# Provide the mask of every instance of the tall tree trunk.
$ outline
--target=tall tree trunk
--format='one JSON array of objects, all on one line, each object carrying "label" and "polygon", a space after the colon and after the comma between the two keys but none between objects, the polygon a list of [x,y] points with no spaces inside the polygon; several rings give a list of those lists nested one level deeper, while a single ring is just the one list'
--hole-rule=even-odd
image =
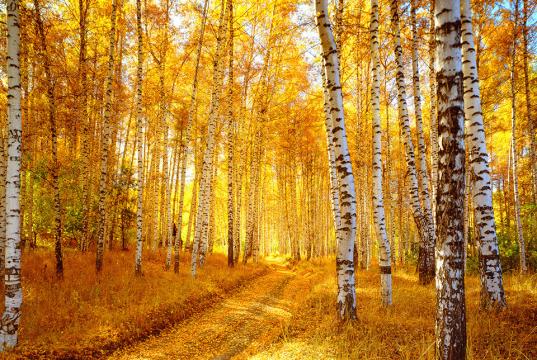
[{"label": "tall tree trunk", "polygon": [[477,227],[479,252],[479,263],[481,286],[481,306],[486,308],[491,306],[504,307],[506,303],[503,286],[502,271],[500,260],[492,195],[491,170],[489,164],[489,155],[487,151],[484,125],[481,107],[481,102],[473,35],[471,9],[469,0],[462,0],[461,12],[462,24],[462,42],[464,93],[464,103],[468,134],[467,138],[469,142],[470,155],[470,180],[473,200],[475,204],[475,219]]},{"label": "tall tree trunk", "polygon": [[222,75],[222,47],[225,31],[225,15],[224,0],[221,0],[219,26],[217,36],[216,50],[213,62],[213,82],[209,112],[206,146],[203,156],[203,162],[196,220],[196,224],[194,232],[194,239],[191,263],[191,273],[195,278],[198,261],[198,251],[200,266],[203,266],[208,246],[208,238],[211,191],[211,176],[213,169],[213,162],[216,139],[216,130],[217,112],[220,101],[223,76]]},{"label": "tall tree trunk", "polygon": [[7,105],[8,133],[8,149],[6,187],[6,232],[5,255],[5,279],[4,312],[1,319],[0,336],[0,351],[12,348],[17,345],[22,301],[21,272],[21,265],[20,198],[20,178],[22,129],[21,112],[21,91],[19,54],[20,48],[19,0],[7,0],[7,65],[8,87]]},{"label": "tall tree trunk", "polygon": [[143,226],[143,194],[144,184],[143,161],[143,128],[142,105],[142,94],[143,74],[142,70],[143,62],[143,40],[142,25],[141,0],[136,0],[136,20],[137,42],[137,70],[136,97],[137,127],[136,137],[137,149],[137,207],[136,220],[137,228],[135,264],[135,273],[138,277],[142,275]]},{"label": "tall tree trunk", "polygon": [[[431,230],[434,235],[434,223],[429,190],[429,178],[427,166],[425,138],[423,128],[421,102],[420,79],[419,66],[418,40],[416,13],[417,9],[417,0],[411,0],[411,14],[412,36],[412,59],[414,109],[416,125],[416,129],[418,140],[418,180],[419,182],[423,213]],[[434,236],[430,241],[429,248],[426,253],[427,259],[427,263],[431,265],[434,271]],[[431,271],[429,275],[435,275]]]},{"label": "tall tree trunk", "polygon": [[[200,36],[197,44],[196,61],[192,86],[192,89],[186,128],[185,136],[181,144],[181,152],[183,155],[181,163],[181,179],[179,200],[178,221],[178,232],[179,236],[176,239],[174,246],[175,250],[174,263],[174,272],[178,274],[179,268],[179,244],[181,243],[183,208],[184,210],[184,198],[186,179],[186,173],[188,154],[188,147],[191,140],[191,136],[197,105],[197,98],[198,80],[201,54],[207,18],[208,5],[209,1],[205,0],[204,5],[201,22]],[[192,206],[189,217],[189,228],[193,217]],[[193,191],[192,198],[192,205],[197,194]],[[190,236],[190,229],[187,230],[187,236]],[[188,245],[190,241],[186,240],[186,245]],[[197,165],[195,169],[197,174]]]},{"label": "tall tree trunk", "polygon": [[[5,266],[6,236],[6,197],[7,155],[7,146],[6,148],[7,139],[5,138],[4,131],[1,131],[0,134],[0,276],[2,276],[1,283],[4,284],[4,278],[3,278]],[[9,121],[7,125],[9,126]]]},{"label": "tall tree trunk", "polygon": [[328,14],[327,0],[316,0],[317,25],[323,52],[323,70],[326,74],[327,80],[327,86],[330,96],[330,109],[334,128],[333,133],[339,182],[339,189],[341,196],[341,222],[339,230],[335,233],[338,237],[338,253],[336,259],[336,267],[338,279],[337,310],[340,319],[356,319],[356,300],[353,255],[354,240],[356,233],[356,197],[353,172],[348,148],[344,117],[343,100],[341,87],[338,54]]},{"label": "tall tree trunk", "polygon": [[234,138],[235,134],[234,125],[233,98],[234,72],[233,65],[234,47],[233,0],[227,0],[227,9],[229,17],[228,53],[228,71],[229,71],[227,100],[228,106],[227,122],[228,136],[228,206],[228,250],[227,254],[228,258],[228,267],[234,267],[234,258],[233,254],[234,246],[234,215],[235,217],[234,192]]},{"label": "tall tree trunk", "polygon": [[105,205],[107,192],[106,188],[108,173],[108,160],[110,140],[110,125],[114,71],[115,36],[116,22],[117,0],[112,0],[111,19],[110,17],[111,27],[109,38],[109,50],[108,59],[107,78],[105,94],[105,99],[102,132],[100,169],[99,194],[99,221],[96,258],[96,267],[97,273],[101,271],[103,266],[104,246],[106,215],[106,209]]},{"label": "tall tree trunk", "polygon": [[89,0],[79,0],[79,27],[80,45],[79,54],[80,108],[80,121],[82,128],[82,141],[81,158],[82,162],[81,167],[82,197],[83,201],[82,208],[82,236],[80,248],[85,252],[86,245],[89,241],[89,224],[90,190],[90,178],[89,174],[90,168],[90,154],[89,147],[91,136],[89,129],[88,102],[87,60],[86,55],[87,42],[86,38],[87,32],[86,30],[87,16],[89,8]]},{"label": "tall tree trunk", "polygon": [[59,183],[59,173],[57,135],[56,108],[55,101],[55,83],[52,74],[49,55],[48,57],[46,34],[41,16],[40,0],[34,0],[34,4],[36,15],[37,32],[39,37],[40,45],[40,53],[46,79],[47,89],[48,111],[48,115],[51,137],[51,147],[52,167],[51,171],[54,202],[54,223],[55,245],[56,267],[56,273],[59,278],[63,278],[63,260],[61,239],[62,235],[61,210]]},{"label": "tall tree trunk", "polygon": [[532,107],[530,89],[528,54],[529,43],[528,36],[528,32],[529,24],[528,26],[529,8],[530,4],[528,0],[524,0],[523,19],[524,22],[523,27],[523,55],[524,77],[524,81],[526,105],[526,116],[527,124],[530,140],[530,164],[532,176],[532,195],[534,204],[537,204],[537,149],[535,116],[532,112]]},{"label": "tall tree trunk", "polygon": [[516,67],[516,52],[519,15],[519,0],[514,0],[515,7],[514,12],[514,20],[513,39],[511,53],[511,67],[510,71],[511,89],[511,104],[512,136],[511,140],[513,185],[514,205],[515,207],[514,212],[517,229],[517,235],[519,247],[520,267],[520,272],[523,273],[527,272],[525,243],[521,220],[521,209],[518,185],[518,154],[517,150],[516,113]]},{"label": "tall tree trunk", "polygon": [[330,191],[332,203],[333,223],[335,231],[339,231],[341,220],[340,202],[339,185],[337,176],[336,161],[334,146],[332,116],[330,110],[330,96],[328,90],[325,70],[321,69],[321,73],[323,86],[324,98],[325,125],[327,136],[327,143],[329,167],[329,175]]},{"label": "tall tree trunk", "polygon": [[405,148],[405,154],[410,185],[411,205],[415,221],[420,237],[420,246],[418,263],[419,277],[420,283],[425,284],[430,283],[434,278],[434,248],[435,240],[434,227],[432,223],[432,215],[425,209],[421,207],[419,192],[419,185],[416,167],[414,147],[411,134],[410,123],[406,99],[405,80],[403,68],[403,57],[400,37],[398,0],[391,0],[390,4],[391,12],[391,24],[393,29],[395,46],[395,58],[397,66],[397,72],[396,79],[398,94],[398,107],[399,117]]},{"label": "tall tree trunk", "polygon": [[460,4],[458,0],[435,0],[435,33],[437,48],[436,77],[438,101],[438,117],[439,151],[439,169],[436,222],[437,226],[436,259],[436,293],[437,297],[436,316],[436,359],[466,359],[466,322],[464,276],[464,239],[463,235],[465,182],[464,110],[462,84],[463,80],[461,50],[461,29]]},{"label": "tall tree trunk", "polygon": [[430,5],[430,35],[428,51],[429,51],[429,76],[430,98],[430,132],[431,154],[431,180],[433,221],[434,223],[436,216],[436,197],[437,189],[438,167],[438,153],[439,149],[438,138],[438,128],[437,97],[435,68],[436,51],[434,13],[434,0],[431,0]]},{"label": "tall tree trunk", "polygon": [[380,109],[380,83],[379,76],[380,68],[379,51],[378,30],[379,20],[378,22],[379,12],[378,0],[371,0],[371,16],[370,31],[371,35],[372,71],[373,84],[371,97],[372,105],[373,151],[373,211],[380,251],[379,258],[379,263],[381,278],[381,301],[384,306],[392,305],[391,252],[386,230],[384,205],[382,186],[382,151]]}]

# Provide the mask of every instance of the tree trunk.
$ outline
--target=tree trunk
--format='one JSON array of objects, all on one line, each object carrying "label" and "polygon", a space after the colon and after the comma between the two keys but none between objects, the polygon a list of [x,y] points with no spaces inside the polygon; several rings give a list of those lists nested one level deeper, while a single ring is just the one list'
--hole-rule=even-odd
[{"label": "tree trunk", "polygon": [[384,306],[392,305],[392,289],[390,245],[387,235],[385,221],[385,215],[382,186],[383,182],[382,165],[382,151],[380,109],[380,84],[379,77],[380,67],[379,52],[378,29],[379,21],[378,0],[371,0],[371,21],[370,25],[371,39],[371,49],[373,66],[372,71],[373,82],[371,98],[372,103],[373,151],[373,211],[380,251],[379,258],[379,262],[381,282],[381,301]]},{"label": "tree trunk", "polygon": [[198,261],[198,251],[200,267],[204,263],[208,245],[209,214],[210,208],[211,182],[211,176],[213,169],[213,164],[217,115],[217,111],[220,102],[222,83],[222,45],[224,37],[225,24],[224,20],[225,14],[224,1],[222,0],[218,31],[215,57],[213,63],[213,84],[209,112],[208,127],[206,141],[206,147],[204,152],[201,179],[195,228],[191,264],[191,273],[195,278]]},{"label": "tree trunk", "polygon": [[105,97],[101,148],[100,170],[99,193],[99,221],[96,258],[96,268],[97,272],[101,271],[103,266],[104,244],[105,233],[106,213],[105,200],[106,202],[106,188],[108,173],[108,160],[110,140],[110,119],[111,115],[114,67],[115,40],[116,18],[117,4],[116,0],[112,0],[111,19],[110,17],[111,27],[109,41],[109,51],[108,58],[107,79]]},{"label": "tree trunk", "polygon": [[[184,198],[186,179],[186,173],[188,154],[188,147],[190,142],[194,119],[197,106],[197,98],[198,80],[201,54],[207,18],[208,5],[209,1],[205,0],[204,5],[201,22],[200,36],[197,44],[196,61],[193,80],[189,111],[186,127],[185,137],[181,145],[181,151],[183,155],[181,166],[181,180],[179,200],[178,221],[178,236],[174,245],[175,250],[174,265],[174,272],[178,274],[179,268],[179,245],[181,242],[183,209],[184,207]],[[192,196],[192,203],[191,210],[189,214],[189,220],[187,232],[187,237],[190,237],[190,227],[193,222],[193,217],[194,201],[197,195],[195,191],[193,191]],[[188,246],[190,242],[187,238],[186,245]],[[196,173],[198,172],[196,165]],[[194,246],[192,246],[192,250],[194,250]],[[193,189],[195,190],[195,185]]]},{"label": "tree trunk", "polygon": [[[416,16],[417,6],[417,0],[411,0],[412,45],[412,59],[413,81],[414,109],[416,125],[416,129],[418,140],[418,178],[422,203],[422,207],[423,213],[431,230],[434,235],[434,226],[433,215],[429,190],[429,178],[427,166],[425,138],[423,129],[423,125],[421,104],[420,77],[418,62],[419,62],[417,24]],[[428,256],[427,263],[431,265],[434,271],[434,236],[430,241],[426,254]],[[433,276],[434,272],[429,272],[429,276]]]},{"label": "tree trunk", "polygon": [[228,267],[234,267],[234,257],[233,253],[234,247],[234,218],[235,214],[234,195],[234,138],[235,134],[234,125],[233,98],[234,72],[233,65],[234,47],[233,0],[227,0],[227,9],[229,17],[228,58],[229,63],[228,66],[229,75],[228,82],[228,92],[227,97],[228,109],[227,119],[228,139],[228,209],[228,250],[227,254],[228,258]]},{"label": "tree trunk", "polygon": [[475,204],[475,221],[477,226],[479,253],[479,263],[481,286],[481,306],[485,308],[492,306],[497,307],[505,307],[506,303],[503,286],[502,271],[500,260],[492,195],[491,169],[489,163],[489,155],[487,151],[478,77],[473,34],[471,9],[469,0],[462,0],[461,12],[462,24],[462,42],[464,93],[464,103],[468,134],[467,135],[470,153],[470,178],[472,197]]},{"label": "tree trunk", "polygon": [[530,89],[528,51],[529,44],[528,33],[529,24],[528,26],[529,7],[530,5],[528,0],[524,0],[523,21],[524,21],[523,28],[523,55],[524,77],[524,81],[526,105],[526,117],[530,141],[530,164],[532,176],[532,189],[533,203],[537,205],[537,152],[536,129],[535,118],[532,112],[532,107]]},{"label": "tree trunk", "polygon": [[341,222],[340,227],[336,234],[338,238],[338,252],[336,260],[336,267],[338,279],[337,310],[339,317],[344,320],[356,318],[356,300],[353,255],[354,240],[356,233],[356,197],[353,172],[348,148],[344,117],[343,100],[340,79],[338,53],[333,35],[327,7],[327,0],[316,0],[317,22],[317,27],[321,41],[323,53],[323,70],[326,74],[327,80],[327,86],[330,96],[330,109],[334,126],[333,133],[335,147],[337,168],[339,179],[339,189],[341,196]]},{"label": "tree trunk", "polygon": [[87,69],[86,49],[87,43],[86,37],[87,33],[86,28],[87,17],[89,6],[89,0],[79,0],[79,28],[80,44],[79,55],[80,99],[80,122],[82,126],[81,172],[82,192],[82,236],[80,248],[85,251],[86,245],[89,240],[89,226],[90,188],[90,178],[89,174],[90,168],[89,147],[91,136],[89,128],[88,103],[88,92]]},{"label": "tree trunk", "polygon": [[420,201],[418,178],[416,168],[414,147],[412,139],[407,105],[406,100],[405,79],[403,69],[403,57],[400,37],[398,0],[391,0],[390,4],[391,12],[391,22],[393,30],[395,46],[395,58],[397,66],[397,71],[396,80],[398,92],[398,107],[399,117],[405,148],[405,154],[410,185],[411,205],[415,221],[420,237],[420,248],[418,262],[419,278],[420,284],[429,284],[434,278],[434,250],[435,239],[434,228],[432,222],[432,214],[421,206]]},{"label": "tree trunk", "polygon": [[143,158],[143,128],[142,105],[142,96],[143,74],[142,70],[143,62],[143,46],[141,0],[136,0],[136,18],[137,40],[137,74],[136,93],[137,131],[136,135],[137,151],[137,211],[136,217],[137,229],[135,264],[135,273],[138,277],[142,275],[143,226],[143,191],[144,187]]},{"label": "tree trunk", "polygon": [[512,162],[513,186],[515,220],[517,228],[517,235],[519,247],[520,267],[520,272],[523,273],[527,272],[525,243],[521,221],[521,209],[518,185],[518,158],[517,147],[516,118],[516,68],[516,53],[519,11],[519,0],[515,0],[515,7],[513,37],[510,75],[511,85],[511,104],[512,136],[511,140]]},{"label": "tree trunk", "polygon": [[63,278],[63,260],[61,239],[62,235],[61,210],[59,183],[59,173],[57,135],[56,108],[55,101],[55,85],[51,70],[50,61],[47,50],[47,41],[43,22],[41,17],[39,0],[34,0],[34,4],[36,15],[37,32],[39,37],[40,45],[40,53],[46,79],[47,87],[48,113],[48,117],[51,135],[51,147],[52,167],[51,171],[54,202],[54,223],[55,245],[56,267],[56,273],[59,278]]},{"label": "tree trunk", "polygon": [[433,223],[436,217],[436,198],[438,171],[438,153],[439,149],[438,138],[438,123],[436,83],[436,79],[434,66],[436,57],[436,46],[434,32],[435,32],[434,15],[434,0],[430,1],[430,26],[429,55],[429,76],[430,98],[430,131],[431,153],[431,181]]},{"label": "tree trunk", "polygon": [[460,4],[458,0],[435,0],[435,33],[437,48],[436,77],[438,101],[438,113],[439,155],[439,169],[436,222],[437,226],[436,259],[436,293],[437,297],[436,330],[436,359],[466,359],[466,323],[463,250],[464,240],[463,235],[465,184],[464,110],[462,84],[461,31]]},{"label": "tree trunk", "polygon": [[[8,112],[7,116],[8,122],[8,149],[6,187],[6,232],[5,255],[5,289],[4,312],[1,319],[0,336],[0,352],[15,347],[18,341],[18,330],[21,316],[22,294],[21,280],[20,213],[20,176],[22,136],[21,107],[21,84],[19,56],[20,47],[19,0],[8,0],[6,5],[7,11],[7,65],[8,87],[7,102]],[[36,7],[37,12],[40,7]]]}]

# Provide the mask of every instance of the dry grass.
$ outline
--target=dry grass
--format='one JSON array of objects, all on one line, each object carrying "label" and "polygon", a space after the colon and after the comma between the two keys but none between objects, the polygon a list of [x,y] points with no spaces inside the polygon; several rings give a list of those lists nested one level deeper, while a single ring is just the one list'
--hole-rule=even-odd
[{"label": "dry grass", "polygon": [[232,270],[227,269],[227,259],[221,255],[210,256],[207,264],[196,279],[192,279],[189,272],[188,256],[182,257],[180,274],[164,271],[164,252],[149,254],[144,259],[144,276],[140,278],[134,277],[134,254],[130,252],[112,252],[105,255],[104,269],[100,277],[95,274],[95,258],[93,253],[66,252],[64,256],[65,274],[63,281],[55,280],[53,255],[49,250],[23,254],[23,291],[24,301],[20,333],[20,344],[13,355],[38,357],[63,356],[70,354],[80,357],[98,356],[110,352],[120,344],[126,345],[158,332],[170,324],[179,321],[219,300],[225,293],[265,272],[266,266],[241,266]]},{"label": "dry grass", "polygon": [[[287,359],[306,358],[318,359],[337,358],[368,359],[434,359],[434,286],[425,288],[417,284],[417,279],[413,269],[399,269],[393,276],[393,306],[386,310],[379,304],[378,273],[373,266],[371,271],[359,271],[357,275],[358,321],[351,324],[340,324],[335,317],[335,271],[332,260],[315,266],[316,270],[324,273],[323,280],[314,287],[304,302],[304,311],[297,312],[282,335],[281,340],[255,358]],[[537,275],[524,276],[505,276],[505,283],[509,306],[507,310],[499,313],[479,311],[478,278],[467,277],[468,359],[537,359]]]}]

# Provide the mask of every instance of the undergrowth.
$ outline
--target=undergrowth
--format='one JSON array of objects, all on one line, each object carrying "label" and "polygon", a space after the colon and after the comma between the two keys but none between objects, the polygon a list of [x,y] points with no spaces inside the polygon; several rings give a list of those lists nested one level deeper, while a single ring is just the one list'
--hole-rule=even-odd
[{"label": "undergrowth", "polygon": [[232,270],[227,267],[227,258],[219,254],[210,255],[204,268],[199,271],[196,280],[190,276],[190,254],[182,256],[179,274],[164,269],[165,255],[164,251],[148,253],[144,259],[143,268],[144,275],[138,278],[134,274],[134,253],[120,251],[107,253],[102,273],[98,276],[95,271],[95,255],[91,253],[65,252],[64,257],[65,272],[63,281],[55,278],[54,271],[54,258],[52,253],[47,251],[26,252],[23,256],[23,306],[18,347],[11,353],[9,357],[34,357],[48,358],[52,357],[79,358],[100,357],[117,349],[159,332],[163,329],[219,301],[225,293],[266,272],[267,268],[261,265],[238,266]]},{"label": "undergrowth", "polygon": [[[325,261],[311,266],[316,268],[312,271],[325,273],[322,278],[305,297],[303,311],[296,312],[280,337],[280,341],[254,357],[259,359],[434,359],[434,335],[435,301],[434,284],[424,287],[418,284],[414,268],[399,268],[393,275],[393,307],[385,308],[380,305],[378,269],[373,265],[369,271],[358,270],[356,276],[358,321],[342,324],[335,316],[336,279],[333,261]],[[509,275],[504,277],[508,308],[500,312],[487,312],[479,310],[479,280],[475,275],[466,278],[467,327],[468,339],[468,359],[537,359],[537,275]]]}]

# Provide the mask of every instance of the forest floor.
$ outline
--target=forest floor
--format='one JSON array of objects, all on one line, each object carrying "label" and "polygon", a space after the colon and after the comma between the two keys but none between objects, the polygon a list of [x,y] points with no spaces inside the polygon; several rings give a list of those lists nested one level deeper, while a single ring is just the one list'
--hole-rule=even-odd
[{"label": "forest floor", "polygon": [[[434,359],[434,286],[418,286],[414,268],[397,268],[393,277],[393,306],[385,310],[379,303],[377,267],[357,272],[358,321],[342,325],[335,316],[335,297],[336,289],[334,259],[303,262],[293,266],[281,258],[268,258],[261,264],[227,269],[225,257],[217,254],[210,257],[207,264],[195,280],[190,277],[186,258],[178,276],[163,269],[164,253],[151,254],[144,264],[145,277],[136,279],[132,274],[132,253],[108,253],[104,274],[96,278],[93,269],[93,256],[66,255],[66,277],[61,283],[55,280],[51,272],[52,256],[44,252],[27,256],[24,288],[25,302],[23,313],[20,346],[9,358],[90,358],[137,359],[338,359]],[[479,285],[477,276],[467,276],[468,359],[537,359],[537,274],[523,276],[507,274],[504,279],[509,308],[500,313],[479,311]]]},{"label": "forest floor", "polygon": [[247,357],[257,353],[278,339],[296,311],[301,298],[314,286],[319,274],[307,269],[297,269],[293,271],[277,263],[272,265],[272,271],[256,280],[209,310],[195,315],[186,321],[166,332],[128,349],[114,354],[110,359],[195,359],[199,358],[216,359],[228,359],[238,356]]}]

